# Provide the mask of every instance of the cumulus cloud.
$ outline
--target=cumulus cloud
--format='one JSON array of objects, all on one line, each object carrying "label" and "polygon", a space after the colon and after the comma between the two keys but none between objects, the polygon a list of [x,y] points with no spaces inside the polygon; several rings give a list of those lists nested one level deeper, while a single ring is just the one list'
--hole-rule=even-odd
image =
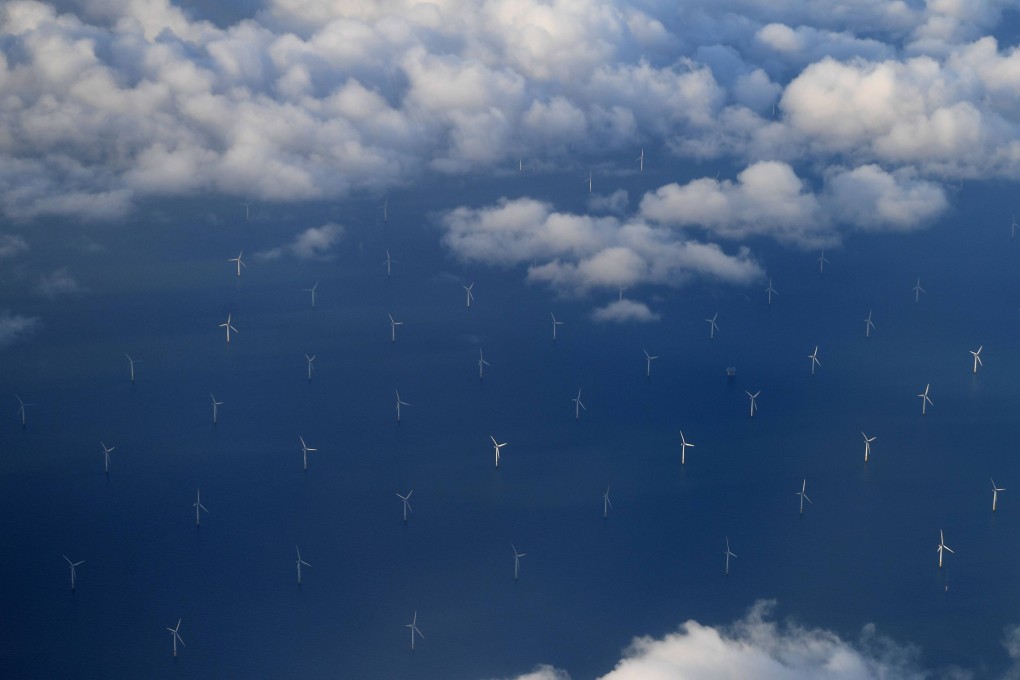
[{"label": "cumulus cloud", "polygon": [[328,223],[318,227],[311,227],[298,234],[291,243],[264,251],[257,252],[255,257],[264,260],[273,260],[288,255],[301,259],[322,260],[332,259],[334,247],[344,238],[345,230],[343,226],[335,223]]},{"label": "cumulus cloud", "polygon": [[0,234],[0,259],[14,256],[29,249],[29,247],[25,239],[18,235],[8,234]]},{"label": "cumulus cloud", "polygon": [[36,317],[30,317],[4,310],[0,314],[0,348],[2,348],[29,337],[41,326],[40,318]]},{"label": "cumulus cloud", "polygon": [[36,288],[37,292],[44,297],[52,299],[62,295],[71,295],[86,292],[86,289],[80,286],[77,281],[70,273],[66,267],[62,267],[48,274],[41,277]]},{"label": "cumulus cloud", "polygon": [[497,204],[480,208],[459,207],[444,214],[438,219],[444,230],[443,241],[455,256],[465,261],[507,266],[529,262],[528,281],[546,283],[561,293],[582,294],[592,289],[612,289],[644,283],[673,286],[681,285],[696,275],[735,284],[749,283],[761,277],[764,273],[747,248],[738,248],[735,254],[727,254],[719,245],[687,239],[673,230],[652,226],[641,220],[624,220],[614,216],[597,216],[558,212],[550,204],[529,198],[511,199],[503,198]]},{"label": "cumulus cloud", "polygon": [[594,310],[591,315],[593,320],[600,322],[614,322],[618,323],[635,322],[652,322],[660,320],[661,315],[651,311],[647,305],[643,303],[626,299],[621,299]]}]

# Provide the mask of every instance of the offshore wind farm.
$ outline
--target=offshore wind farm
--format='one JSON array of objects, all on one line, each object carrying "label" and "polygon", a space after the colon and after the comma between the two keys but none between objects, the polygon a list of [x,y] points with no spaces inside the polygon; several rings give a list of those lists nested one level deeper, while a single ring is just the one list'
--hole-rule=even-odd
[{"label": "offshore wind farm", "polygon": [[[157,1],[70,16],[39,2],[10,5],[0,19],[5,74],[21,74],[42,35],[111,36],[95,59],[116,61],[140,45],[199,44],[223,73],[235,73],[210,36],[327,36],[357,19],[377,33],[340,57],[310,39],[301,45],[343,61],[372,90],[333,93],[314,59],[281,67],[296,54],[266,47],[282,77],[264,90],[288,101],[290,116],[322,105],[365,136],[321,168],[335,148],[306,137],[287,148],[312,169],[292,175],[267,162],[269,180],[191,186],[182,145],[161,160],[101,138],[102,154],[75,152],[82,163],[108,163],[131,193],[130,207],[87,217],[122,187],[72,183],[40,146],[55,197],[50,212],[25,208],[35,184],[0,176],[0,409],[0,510],[8,559],[0,563],[0,677],[639,678],[662,650],[670,677],[720,677],[730,661],[752,678],[770,663],[790,676],[818,674],[831,659],[850,659],[856,677],[1010,677],[1020,636],[1020,507],[1007,492],[1019,474],[1020,277],[1014,162],[966,155],[923,163],[902,131],[856,156],[833,149],[862,133],[852,126],[813,133],[795,99],[816,71],[862,68],[863,59],[910,70],[918,53],[951,71],[963,60],[1015,56],[1015,12],[937,40],[918,16],[917,40],[887,36],[889,48],[791,29],[799,41],[817,40],[822,56],[778,50],[793,38],[748,6],[756,37],[726,34],[754,70],[725,81],[732,57],[666,40],[636,7],[622,30],[644,46],[628,81],[576,59],[524,62],[447,39],[488,33],[428,18],[451,8],[349,8],[322,24],[283,0],[247,10],[187,5],[213,23],[161,16]],[[690,101],[716,101],[716,128],[659,130],[628,97],[650,74],[700,88]],[[519,115],[520,149],[497,133],[475,146],[470,131],[502,129],[463,94],[489,78],[504,92],[563,87]],[[402,35],[394,21],[422,39],[387,81],[367,55]],[[555,127],[583,98],[592,142]],[[369,141],[391,151],[360,175],[347,166]],[[696,39],[669,9],[648,9],[669,36]],[[419,67],[444,70],[455,87],[414,89]],[[766,134],[736,153],[738,121],[751,117]],[[444,115],[405,130],[395,114],[436,108]],[[425,148],[441,122],[458,128],[448,148]],[[778,161],[767,137],[810,141]],[[593,69],[588,90],[561,84],[583,68]],[[259,78],[242,59],[234,76],[258,91]],[[28,153],[5,136],[0,152],[27,164]],[[223,164],[225,175],[255,164],[243,155]],[[9,75],[7,85],[30,100],[29,82]],[[541,6],[568,23],[563,2]],[[997,99],[1003,126],[1018,114]],[[592,38],[599,24],[577,21],[578,30]],[[976,36],[997,35],[1003,56]],[[215,91],[215,98],[246,97],[242,89]],[[245,144],[282,144],[270,133]],[[615,18],[616,6],[584,2]],[[167,86],[187,89],[169,70]]]}]

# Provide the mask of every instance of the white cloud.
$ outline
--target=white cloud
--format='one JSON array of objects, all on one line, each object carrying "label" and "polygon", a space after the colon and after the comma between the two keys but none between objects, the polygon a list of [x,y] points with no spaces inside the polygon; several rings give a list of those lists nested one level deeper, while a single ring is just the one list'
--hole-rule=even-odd
[{"label": "white cloud", "polygon": [[24,238],[18,235],[10,234],[0,234],[0,259],[12,257],[29,249],[28,245]]},{"label": "white cloud", "polygon": [[629,203],[629,196],[627,191],[623,189],[619,189],[608,195],[595,193],[590,195],[587,201],[587,207],[589,211],[598,213],[603,212],[611,213],[621,215],[627,211]]},{"label": "white cloud", "polygon": [[594,310],[591,315],[593,320],[600,322],[614,322],[618,323],[635,322],[652,322],[660,320],[661,315],[651,311],[646,304],[626,299],[621,299]]},{"label": "white cloud", "polygon": [[541,664],[529,672],[515,677],[511,679],[502,679],[505,680],[570,680],[569,674],[564,671],[545,664]]},{"label": "white cloud", "polygon": [[30,337],[41,325],[40,319],[36,317],[30,317],[3,310],[0,314],[0,349],[16,342]]},{"label": "white cloud", "polygon": [[66,267],[62,267],[47,275],[41,276],[37,288],[37,292],[44,297],[53,299],[61,295],[71,295],[86,292],[86,289],[82,288],[70,273]]},{"label": "white cloud", "polygon": [[865,230],[909,230],[926,226],[945,211],[948,207],[948,202],[941,187],[930,182],[917,179],[908,171],[890,174],[876,165],[867,165],[848,170],[837,170],[827,178],[825,201],[827,209],[834,219],[839,219]]},{"label": "white cloud", "polygon": [[285,255],[290,255],[299,259],[327,260],[332,258],[332,252],[334,248],[343,238],[345,234],[344,226],[334,223],[328,223],[318,227],[311,227],[297,235],[291,243],[268,250],[256,253],[255,257],[262,260],[271,260],[278,259]]}]

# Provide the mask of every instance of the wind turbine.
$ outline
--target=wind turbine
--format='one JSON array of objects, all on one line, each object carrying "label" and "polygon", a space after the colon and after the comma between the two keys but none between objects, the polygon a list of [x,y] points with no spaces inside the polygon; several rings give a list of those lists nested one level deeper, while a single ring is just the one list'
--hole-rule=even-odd
[{"label": "wind turbine", "polygon": [[383,213],[384,223],[388,223],[388,199],[384,199],[384,200],[381,206]]},{"label": "wind turbine", "polygon": [[938,566],[941,569],[943,565],[943,555],[945,551],[955,554],[955,553],[952,549],[945,545],[943,532],[940,528],[940,541],[937,550],[939,558]]},{"label": "wind turbine", "polygon": [[314,309],[316,306],[316,290],[318,285],[317,281],[311,288],[301,289],[306,292],[310,292],[311,296],[311,307]]},{"label": "wind turbine", "polygon": [[795,493],[800,497],[800,515],[803,515],[804,503],[805,499],[809,504],[813,504],[809,497],[806,494],[806,477],[802,483],[802,487],[801,491]]},{"label": "wind turbine", "polygon": [[919,278],[918,276],[916,285],[913,289],[915,293],[915,304],[919,302],[919,295],[924,292],[927,292],[921,287]]},{"label": "wind turbine", "polygon": [[76,567],[84,563],[84,561],[73,562],[68,558],[63,554],[64,559],[68,562],[70,569],[71,588],[72,592],[75,591],[76,585]]},{"label": "wind turbine", "polygon": [[593,177],[592,172],[593,171],[589,170],[589,176],[584,180],[582,180],[588,184],[588,189],[589,193],[592,193],[593,187]]},{"label": "wind turbine", "polygon": [[298,546],[295,546],[297,555],[296,565],[297,571],[297,581],[298,585],[301,585],[302,581],[301,569],[302,565],[307,566],[312,566],[301,558],[300,552]]},{"label": "wind turbine", "polygon": [[104,471],[107,475],[109,471],[110,459],[109,454],[115,450],[115,447],[106,447],[104,442],[100,442],[104,452]]},{"label": "wind turbine", "polygon": [[413,653],[415,646],[415,633],[422,638],[426,637],[422,633],[418,628],[416,624],[416,612],[415,610],[411,623],[404,625],[410,629],[411,637],[411,643],[410,648]]},{"label": "wind turbine", "polygon": [[772,281],[772,277],[769,277],[769,284],[765,291],[768,295],[768,304],[771,305],[773,295],[778,295],[778,292],[773,288]]},{"label": "wind turbine", "polygon": [[227,262],[232,262],[236,263],[236,274],[239,278],[241,274],[241,268],[247,266],[243,261],[243,250],[241,250],[236,258],[229,258]]},{"label": "wind turbine", "polygon": [[608,515],[608,510],[612,505],[609,495],[609,491],[610,487],[607,485],[606,489],[603,493],[604,507],[604,519],[606,519]]},{"label": "wind turbine", "polygon": [[466,307],[470,307],[472,302],[474,298],[472,291],[474,283],[473,282],[467,286],[462,286],[466,293]]},{"label": "wind turbine", "polygon": [[811,360],[811,375],[814,376],[816,366],[820,368],[820,362],[817,356],[818,350],[817,344],[812,354],[808,355]]},{"label": "wind turbine", "polygon": [[18,415],[19,414],[23,428],[26,426],[26,407],[35,405],[32,403],[27,403],[22,400],[19,395],[16,394],[16,398],[19,403]]},{"label": "wind turbine", "polygon": [[483,352],[481,348],[479,350],[479,358],[478,362],[479,372],[479,380],[483,379],[484,370],[484,366],[491,366],[491,364],[484,359]]},{"label": "wind turbine", "polygon": [[980,354],[983,349],[983,344],[978,350],[969,352],[973,355],[973,373],[976,374],[979,366],[983,366],[983,363],[980,357]]},{"label": "wind turbine", "polygon": [[299,438],[303,452],[303,468],[306,472],[307,468],[307,453],[317,451],[317,449],[308,447],[303,438],[304,437],[299,435]]},{"label": "wind turbine", "polygon": [[553,313],[549,313],[552,319],[552,339],[555,341],[557,337],[557,326],[562,325],[566,322],[558,321]]},{"label": "wind turbine", "polygon": [[515,581],[518,580],[520,562],[520,558],[526,555],[526,553],[518,553],[512,543],[514,555],[514,577]]},{"label": "wind turbine", "polygon": [[184,645],[183,639],[179,635],[179,628],[181,624],[181,620],[180,618],[177,624],[174,628],[167,627],[166,630],[172,633],[173,647],[173,656],[177,658],[177,642],[179,641],[183,647]]},{"label": "wind turbine", "polygon": [[873,436],[869,438],[863,431],[861,431],[865,444],[864,461],[868,463],[869,456],[871,449],[871,443],[877,439],[877,436]]},{"label": "wind turbine", "polygon": [[685,465],[685,456],[686,448],[691,447],[692,449],[695,445],[691,443],[686,442],[682,429],[680,432],[682,451],[681,465]]},{"label": "wind turbine", "polygon": [[226,329],[226,343],[229,344],[230,342],[230,334],[232,330],[235,334],[239,332],[236,328],[232,326],[231,322],[232,314],[228,312],[228,318],[226,322],[218,326]]},{"label": "wind turbine", "polygon": [[396,401],[396,420],[399,425],[401,418],[401,405],[410,405],[410,404],[401,400],[399,393],[395,387]]},{"label": "wind turbine", "polygon": [[872,320],[873,310],[869,310],[869,316],[865,319],[866,327],[866,337],[870,337],[870,330],[875,329],[875,325]]},{"label": "wind turbine", "polygon": [[250,220],[250,203],[246,203],[242,202],[241,205],[245,206],[245,220],[248,221]]},{"label": "wind turbine", "polygon": [[409,503],[409,498],[413,492],[413,489],[406,494],[407,495],[403,495],[396,493],[397,497],[401,499],[403,503],[403,521],[406,526],[408,513],[412,511],[411,507]]},{"label": "wind turbine", "polygon": [[730,547],[728,540],[728,536],[725,540],[726,540],[725,560],[725,575],[729,575],[729,563],[731,557],[735,558],[738,556],[731,552]]},{"label": "wind turbine", "polygon": [[639,163],[639,172],[643,173],[644,165],[644,161],[645,155],[644,150],[642,147],[639,157],[636,159]]},{"label": "wind turbine", "polygon": [[395,342],[395,337],[396,327],[400,325],[404,325],[402,321],[396,321],[392,315],[393,314],[388,314],[391,325],[391,342]]},{"label": "wind turbine", "polygon": [[123,355],[128,359],[129,363],[130,371],[130,379],[133,384],[135,381],[135,364],[141,362],[141,360],[134,360],[126,353]]},{"label": "wind turbine", "polygon": [[926,406],[930,404],[933,405],[933,403],[929,396],[929,392],[930,384],[926,384],[925,390],[921,393],[916,395],[922,399],[922,416],[926,415]]},{"label": "wind turbine", "polygon": [[646,378],[650,378],[650,369],[652,361],[659,358],[657,355],[649,355],[646,349],[643,348],[643,351],[646,357]]},{"label": "wind turbine", "polygon": [[747,391],[744,391],[750,399],[750,417],[754,418],[753,417],[757,409],[756,403],[756,399],[760,394],[760,390],[753,394]]},{"label": "wind turbine", "polygon": [[995,512],[997,504],[997,497],[999,492],[1005,491],[1005,488],[998,488],[995,483],[993,478],[991,481],[993,492],[992,511]]},{"label": "wind turbine", "polygon": [[500,449],[508,444],[507,442],[502,443],[498,443],[494,437],[490,434],[490,438],[492,441],[494,446],[495,452],[495,466],[498,470],[499,465],[500,453]]},{"label": "wind turbine", "polygon": [[825,258],[824,252],[824,248],[818,260],[820,267],[820,273],[824,273],[824,264],[828,263],[830,264],[832,263]]},{"label": "wind turbine", "polygon": [[579,421],[580,411],[582,409],[586,410],[585,406],[581,400],[581,389],[579,388],[577,396],[571,400],[575,402],[575,420]]},{"label": "wind turbine", "polygon": [[386,259],[382,262],[386,267],[387,276],[390,277],[391,275],[391,266],[393,263],[397,263],[397,261],[391,258],[389,250],[387,248],[386,252]]},{"label": "wind turbine", "polygon": [[317,355],[311,355],[305,354],[307,365],[307,377],[308,381],[311,381],[313,372],[313,363]]},{"label": "wind turbine", "polygon": [[217,401],[212,393],[210,393],[211,400],[212,404],[212,416],[214,425],[217,424],[218,416],[218,406],[223,404],[223,402]]},{"label": "wind turbine", "polygon": [[203,510],[209,512],[205,506],[201,504],[200,499],[200,487],[197,491],[196,501],[193,505],[196,511],[196,526],[200,526],[200,511]]},{"label": "wind turbine", "polygon": [[716,322],[718,315],[717,311],[714,316],[710,318],[704,320],[710,324],[710,339],[714,340],[714,334],[718,329]]}]

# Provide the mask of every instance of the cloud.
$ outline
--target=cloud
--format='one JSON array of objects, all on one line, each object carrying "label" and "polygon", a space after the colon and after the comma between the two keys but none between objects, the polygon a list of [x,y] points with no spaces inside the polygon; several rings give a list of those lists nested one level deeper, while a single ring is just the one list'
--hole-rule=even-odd
[{"label": "cloud", "polygon": [[599,213],[600,212],[621,215],[626,212],[629,204],[629,196],[627,191],[623,189],[619,189],[608,195],[600,194],[590,194],[587,203],[587,209],[591,212]]},{"label": "cloud", "polygon": [[0,348],[2,348],[29,337],[41,327],[41,320],[37,317],[30,317],[3,310],[0,314]]},{"label": "cloud", "polygon": [[555,668],[549,665],[542,664],[536,667],[531,671],[522,675],[516,676],[511,680],[570,680],[569,674],[564,671]]},{"label": "cloud", "polygon": [[345,234],[344,226],[334,223],[328,223],[318,227],[309,228],[297,235],[291,243],[264,251],[256,252],[255,257],[262,260],[273,260],[288,255],[301,259],[310,260],[328,260],[332,258],[332,250],[343,238]]},{"label": "cloud", "polygon": [[53,299],[62,295],[72,295],[87,292],[85,288],[81,287],[71,274],[67,268],[63,267],[58,269],[47,275],[41,277],[36,289],[39,294],[46,298]]},{"label": "cloud", "polygon": [[834,171],[827,180],[824,201],[830,215],[867,231],[906,231],[926,226],[948,209],[949,205],[942,188],[930,182],[917,179],[912,172],[906,170],[891,174],[876,165],[866,165],[849,170]]},{"label": "cloud", "polygon": [[442,214],[438,219],[444,231],[442,241],[460,260],[506,266],[529,262],[528,281],[546,283],[561,293],[583,294],[594,288],[611,289],[645,283],[672,286],[682,285],[694,277],[701,276],[735,284],[745,284],[759,279],[764,273],[746,248],[738,248],[736,254],[727,254],[717,245],[688,239],[674,230],[652,226],[640,220],[625,220],[612,216],[590,216],[555,211],[550,204],[528,198],[512,199],[502,198],[494,205],[478,208],[460,207]]},{"label": "cloud", "polygon": [[594,310],[591,315],[593,320],[600,322],[614,322],[618,323],[635,322],[646,323],[660,320],[661,315],[650,310],[646,304],[626,299],[621,299]]},{"label": "cloud", "polygon": [[29,249],[28,245],[24,238],[18,235],[8,234],[0,234],[0,259],[12,257]]}]

